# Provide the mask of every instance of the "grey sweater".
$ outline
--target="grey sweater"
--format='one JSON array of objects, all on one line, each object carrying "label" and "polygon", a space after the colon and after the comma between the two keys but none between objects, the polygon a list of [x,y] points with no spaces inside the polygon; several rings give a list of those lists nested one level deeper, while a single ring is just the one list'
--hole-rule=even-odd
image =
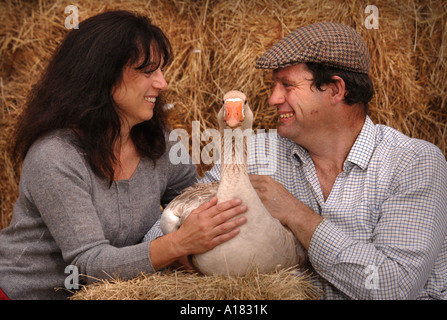
[{"label": "grey sweater", "polygon": [[11,225],[0,232],[0,288],[12,299],[55,299],[71,296],[64,286],[67,282],[73,288],[76,271],[87,279],[118,276],[125,279],[135,276],[141,272],[149,273],[154,272],[150,259],[148,242],[140,243],[144,235],[159,218],[161,205],[169,202],[184,188],[196,182],[197,178],[195,165],[173,165],[169,160],[168,152],[154,164],[150,159],[142,158],[136,171],[130,179],[115,182],[109,188],[109,182],[93,173],[85,156],[74,144],[74,134],[68,130],[54,132],[33,144],[24,160],[19,188],[20,192],[14,207]]}]

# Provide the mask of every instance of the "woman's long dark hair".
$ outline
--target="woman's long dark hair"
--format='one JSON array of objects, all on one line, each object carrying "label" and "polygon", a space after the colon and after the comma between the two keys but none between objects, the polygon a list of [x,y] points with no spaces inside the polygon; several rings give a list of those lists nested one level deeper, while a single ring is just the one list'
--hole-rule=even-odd
[{"label": "woman's long dark hair", "polygon": [[[172,58],[172,50],[168,39],[159,28],[151,24],[150,20],[146,17],[125,11],[113,11],[94,16],[80,23],[79,28],[71,30],[57,49],[42,77],[31,92],[16,129],[13,156],[22,161],[31,145],[41,136],[56,129],[71,128],[76,133],[79,145],[87,155],[90,164],[97,175],[108,178],[111,184],[114,177],[114,165],[117,161],[114,152],[114,145],[119,142],[121,125],[112,96],[112,87],[121,81],[123,69],[126,65],[132,66],[138,63],[135,69],[147,72],[149,67],[154,72],[162,63],[167,64]],[[149,157],[155,162],[166,150],[164,116],[161,99],[157,99],[152,119],[134,126],[131,131],[131,137],[140,155]]]}]

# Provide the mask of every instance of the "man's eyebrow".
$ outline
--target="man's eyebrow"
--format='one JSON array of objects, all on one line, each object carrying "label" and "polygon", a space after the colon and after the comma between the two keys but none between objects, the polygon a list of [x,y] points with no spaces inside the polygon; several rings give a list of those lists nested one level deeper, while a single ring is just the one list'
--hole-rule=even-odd
[{"label": "man's eyebrow", "polygon": [[273,80],[277,80],[278,78],[277,74],[279,70],[280,69],[277,69],[273,71],[272,74],[272,78]]},{"label": "man's eyebrow", "polygon": [[295,85],[299,83],[295,80],[291,79],[286,75],[285,75],[278,77],[278,76],[274,74],[272,78],[274,82],[283,82],[293,85]]},{"label": "man's eyebrow", "polygon": [[278,77],[277,73],[274,70],[272,77],[272,78],[275,82],[278,81],[285,81],[283,80],[289,81],[289,79],[285,76]]},{"label": "man's eyebrow", "polygon": [[298,79],[291,77],[290,78],[290,74],[282,74],[284,75],[278,77],[277,72],[280,69],[273,71],[272,78],[273,81],[275,82],[279,82],[286,83],[292,86],[298,86],[302,85],[307,82],[310,81],[312,82],[314,80],[311,78],[306,78],[306,77]]}]

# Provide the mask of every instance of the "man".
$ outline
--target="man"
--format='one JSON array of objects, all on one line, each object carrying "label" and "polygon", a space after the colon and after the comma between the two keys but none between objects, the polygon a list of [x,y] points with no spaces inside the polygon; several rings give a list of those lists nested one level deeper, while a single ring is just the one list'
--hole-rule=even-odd
[{"label": "man", "polygon": [[[447,299],[447,161],[437,147],[425,141],[410,138],[389,127],[373,124],[367,113],[367,106],[373,95],[373,87],[368,75],[370,67],[370,57],[365,43],[356,31],[350,27],[334,23],[317,23],[296,30],[272,47],[257,62],[256,67],[273,70],[274,87],[268,103],[277,109],[280,120],[278,138],[268,137],[269,143],[252,142],[250,154],[275,154],[275,170],[267,175],[251,175],[251,181],[270,213],[291,229],[308,252],[309,259],[318,277],[316,283],[323,291],[324,299]],[[218,179],[219,167],[215,167],[203,177],[205,182]],[[266,174],[255,164],[250,167],[251,173]],[[265,151],[266,144],[272,149]]]}]

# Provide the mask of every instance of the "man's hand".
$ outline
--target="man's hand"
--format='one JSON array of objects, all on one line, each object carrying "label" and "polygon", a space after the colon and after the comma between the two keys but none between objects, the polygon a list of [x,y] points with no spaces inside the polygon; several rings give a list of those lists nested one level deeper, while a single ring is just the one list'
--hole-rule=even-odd
[{"label": "man's hand", "polygon": [[290,212],[290,209],[294,207],[296,204],[297,199],[286,189],[278,182],[269,176],[263,175],[253,175],[249,175],[251,182],[257,193],[264,205],[273,217],[277,219],[284,225],[288,225],[287,220],[287,216]]},{"label": "man's hand", "polygon": [[279,220],[284,225],[290,228],[306,250],[308,250],[312,236],[319,224],[323,219],[320,215],[316,213],[297,199],[286,189],[278,182],[269,176],[261,175],[250,175],[250,179],[253,186],[264,205],[273,217]]}]

